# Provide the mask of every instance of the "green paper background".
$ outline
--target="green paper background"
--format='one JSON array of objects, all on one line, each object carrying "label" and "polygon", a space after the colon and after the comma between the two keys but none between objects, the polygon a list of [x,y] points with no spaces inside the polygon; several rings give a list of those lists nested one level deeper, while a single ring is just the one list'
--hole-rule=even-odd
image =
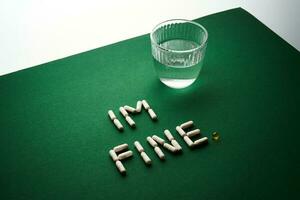
[{"label": "green paper background", "polygon": [[[204,65],[199,78],[191,87],[181,90],[169,89],[159,82],[155,74],[151,56],[149,34],[10,74],[0,77],[0,151],[1,199],[24,199],[28,200],[59,199],[201,199],[299,199],[300,162],[299,155],[299,91],[300,53],[241,8],[237,8],[195,20],[207,28],[209,35],[207,52]],[[210,137],[213,131],[218,131],[222,137],[219,142],[210,141],[208,145],[200,149],[190,150],[174,129],[177,125],[188,120],[193,120],[204,136]],[[156,134],[162,136],[165,128],[171,131],[183,148],[183,154],[174,155],[164,150],[166,157],[165,163],[160,161],[146,141],[148,135]],[[146,112],[132,117],[138,126],[135,130],[130,129],[118,112],[118,107],[125,104],[134,105],[141,99],[146,99],[159,117],[159,122],[152,122]],[[134,154],[132,159],[124,161],[128,176],[121,176],[108,155],[108,149],[122,143],[128,143]],[[153,162],[152,167],[146,167],[134,148],[133,143],[136,139],[140,141]],[[126,128],[123,133],[118,132],[108,118],[106,112],[112,108]]]}]

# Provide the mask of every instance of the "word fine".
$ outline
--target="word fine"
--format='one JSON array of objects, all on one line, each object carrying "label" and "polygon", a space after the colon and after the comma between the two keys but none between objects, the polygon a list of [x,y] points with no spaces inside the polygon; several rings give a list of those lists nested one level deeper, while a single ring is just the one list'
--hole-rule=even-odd
[{"label": "word fine", "polygon": [[[130,127],[135,128],[136,126],[135,122],[133,120],[129,115],[129,113],[136,114],[141,112],[143,106],[146,111],[147,111],[153,121],[157,120],[157,116],[146,100],[141,100],[143,101],[137,101],[136,108],[126,105],[124,107],[120,107],[119,110],[122,115],[130,126]],[[123,131],[124,129],[123,125],[121,123],[116,116],[112,110],[110,110],[109,109],[108,114],[111,120],[119,131]]]},{"label": "word fine", "polygon": [[[180,145],[175,139],[171,133],[167,128],[164,133],[169,142],[169,143],[160,137],[156,135],[149,136],[146,138],[148,143],[153,147],[154,151],[161,160],[165,160],[165,156],[163,152],[160,147],[161,146],[167,150],[173,153],[177,153],[183,150]],[[197,135],[200,135],[200,129],[196,129],[186,132],[187,129],[190,129],[193,125],[193,121],[188,121],[176,127],[176,130],[190,148],[193,148],[208,143],[208,137],[203,137],[194,141],[193,142],[191,138]],[[115,163],[118,170],[121,174],[126,174],[126,170],[122,162],[124,160],[128,158],[133,156],[133,152],[128,149],[128,144],[124,143],[114,147],[113,149],[109,150],[109,154],[112,159]],[[139,141],[135,141],[134,144],[135,148],[146,165],[151,165],[151,160],[145,151],[143,147]],[[131,123],[126,120],[129,124]]]}]

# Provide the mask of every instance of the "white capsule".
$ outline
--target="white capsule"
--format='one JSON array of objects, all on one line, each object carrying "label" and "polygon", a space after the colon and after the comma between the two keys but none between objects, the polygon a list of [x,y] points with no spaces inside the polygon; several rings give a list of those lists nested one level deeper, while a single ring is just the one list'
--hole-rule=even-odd
[{"label": "white capsule", "polygon": [[164,145],[165,142],[166,141],[156,135],[153,135],[152,138],[154,140],[158,143],[162,145]]},{"label": "white capsule", "polygon": [[128,148],[128,144],[124,143],[124,144],[119,145],[113,148],[113,150],[117,153],[122,151]]},{"label": "white capsule", "polygon": [[114,125],[118,128],[118,130],[122,131],[124,128],[120,121],[118,119],[114,119],[113,121]]},{"label": "white capsule", "polygon": [[200,129],[197,129],[190,131],[186,133],[188,137],[192,137],[196,135],[200,134]]},{"label": "white capsule", "polygon": [[180,125],[181,128],[184,129],[191,127],[193,125],[193,121],[190,121],[186,122]]},{"label": "white capsule", "polygon": [[133,152],[131,151],[128,151],[124,152],[118,155],[118,159],[121,160],[125,159],[132,156],[133,154]]},{"label": "white capsule", "polygon": [[148,113],[150,116],[152,120],[157,120],[157,116],[154,112],[153,109],[149,108],[151,109],[148,109]]},{"label": "white capsule", "polygon": [[167,143],[164,143],[163,147],[167,149],[172,152],[176,152],[177,150],[175,147]]},{"label": "white capsule", "polygon": [[145,163],[149,165],[151,164],[151,160],[145,152],[141,152],[141,154],[140,154]]},{"label": "white capsule", "polygon": [[125,118],[128,123],[131,127],[135,127],[135,123],[130,116],[126,116],[126,118]]},{"label": "white capsule", "polygon": [[179,134],[183,137],[187,134],[186,133],[180,126],[177,126],[176,129]]},{"label": "white capsule", "polygon": [[142,106],[142,101],[137,101],[136,107],[135,111],[137,112],[141,112]]},{"label": "white capsule", "polygon": [[120,107],[119,110],[124,117],[128,116],[128,114],[124,107]]},{"label": "white capsule", "polygon": [[145,109],[148,110],[150,107],[147,101],[146,100],[142,100],[142,104]]},{"label": "white capsule", "polygon": [[135,108],[134,108],[130,106],[126,105],[125,104],[124,109],[129,112],[134,113],[136,112]]},{"label": "white capsule", "polygon": [[117,160],[119,161],[116,161],[116,165],[120,173],[122,173],[122,174],[126,172],[126,170],[124,166],[121,161]]},{"label": "white capsule", "polygon": [[189,147],[193,146],[193,142],[188,136],[184,136],[183,138],[184,140],[188,145],[189,146],[191,146]]},{"label": "white capsule", "polygon": [[109,116],[112,121],[115,119],[116,119],[116,117],[113,111],[111,110],[109,110],[108,113]]},{"label": "white capsule", "polygon": [[140,143],[139,141],[135,141],[134,144],[136,148],[138,151],[139,153],[140,151],[140,153],[144,151],[144,149]]},{"label": "white capsule", "polygon": [[176,140],[171,140],[171,143],[177,150],[178,151],[182,150],[182,148]]},{"label": "white capsule", "polygon": [[118,159],[118,157],[114,150],[110,150],[109,153],[113,161],[117,161]]},{"label": "white capsule", "polygon": [[192,147],[204,144],[208,142],[208,138],[206,137],[204,137],[199,139],[195,141],[194,142],[192,146],[194,146]]},{"label": "white capsule", "polygon": [[156,147],[158,145],[152,138],[148,136],[147,139],[148,143],[153,147]]},{"label": "white capsule", "polygon": [[168,139],[170,141],[174,140],[174,138],[170,131],[167,129],[163,131],[165,132],[164,133],[165,135]]},{"label": "white capsule", "polygon": [[155,149],[154,150],[160,159],[163,160],[165,159],[165,155],[164,154],[158,146],[157,146],[153,148]]}]

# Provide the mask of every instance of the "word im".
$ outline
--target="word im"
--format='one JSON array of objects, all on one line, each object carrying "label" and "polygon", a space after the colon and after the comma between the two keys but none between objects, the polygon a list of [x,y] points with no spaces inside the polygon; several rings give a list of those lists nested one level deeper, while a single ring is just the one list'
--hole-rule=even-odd
[{"label": "word im", "polygon": [[[132,118],[129,116],[128,112],[134,114],[140,113],[142,109],[143,106],[146,111],[147,111],[153,121],[157,120],[157,116],[146,100],[141,100],[143,101],[137,101],[137,103],[136,108],[126,105],[124,107],[120,107],[119,110],[127,122],[130,126],[130,127],[135,128],[136,125]],[[123,125],[121,123],[116,116],[112,110],[110,110],[109,109],[108,114],[111,120],[119,131],[123,131],[124,129]]]}]

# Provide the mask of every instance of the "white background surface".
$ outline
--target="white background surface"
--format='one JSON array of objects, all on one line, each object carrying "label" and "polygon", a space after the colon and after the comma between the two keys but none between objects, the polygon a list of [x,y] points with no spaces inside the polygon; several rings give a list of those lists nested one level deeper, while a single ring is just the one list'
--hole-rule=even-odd
[{"label": "white background surface", "polygon": [[253,15],[280,36],[293,46],[300,51],[300,0],[243,0],[241,8],[243,8]]},{"label": "white background surface", "polygon": [[255,0],[186,0],[175,1],[167,0],[163,1],[159,0],[144,1],[136,0],[112,0],[108,1],[92,0],[79,1],[59,0],[0,0],[0,75],[8,73],[85,51],[113,43],[150,32],[153,27],[158,23],[165,20],[175,18],[195,19],[210,14],[237,7],[242,7],[254,15],[278,34],[285,39],[295,47],[300,49],[300,38],[298,32],[300,25],[299,16],[296,12],[300,7],[300,1],[294,0],[267,0],[263,1]]}]

